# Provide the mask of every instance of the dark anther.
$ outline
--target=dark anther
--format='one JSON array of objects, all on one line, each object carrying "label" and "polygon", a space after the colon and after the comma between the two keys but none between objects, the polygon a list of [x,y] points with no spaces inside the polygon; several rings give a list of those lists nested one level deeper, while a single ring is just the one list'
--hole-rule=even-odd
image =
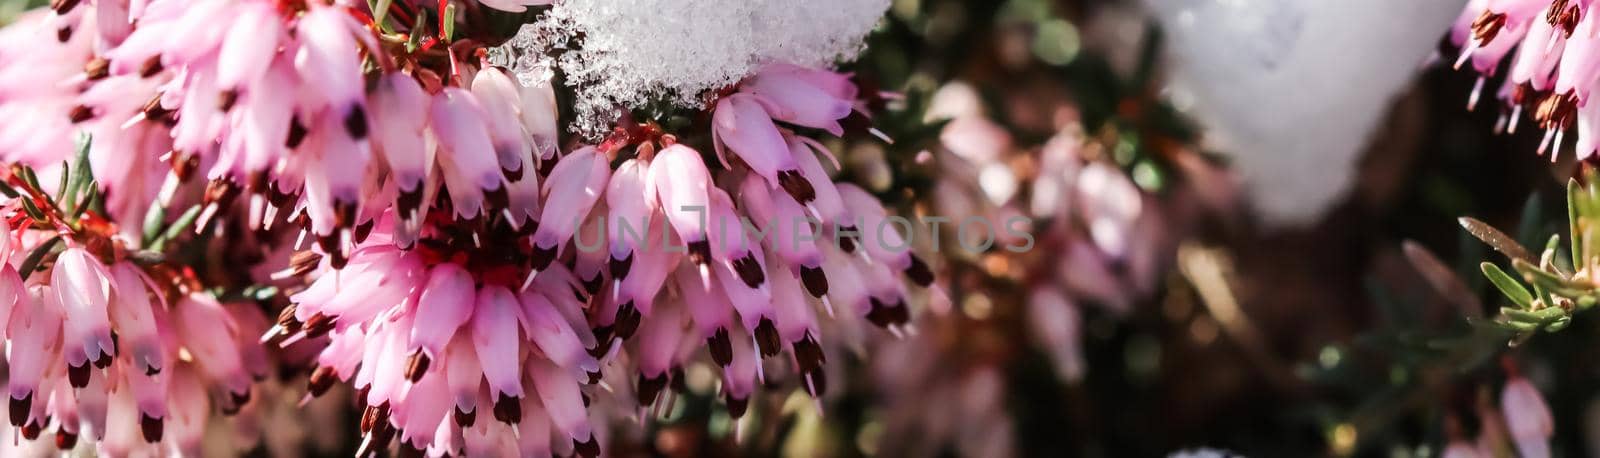
[{"label": "dark anther", "polygon": [[588,295],[593,295],[598,294],[603,282],[603,277],[599,272],[595,272],[593,278],[581,281],[583,289],[587,292]]},{"label": "dark anther", "polygon": [[356,243],[361,243],[365,241],[375,227],[376,219],[369,219],[369,220],[356,226],[353,232],[352,237]]},{"label": "dark anther", "polygon": [[164,424],[163,419],[153,417],[145,413],[141,413],[140,418],[140,426],[143,437],[147,443],[156,443],[161,441],[164,434]]},{"label": "dark anther", "polygon": [[29,417],[31,412],[34,395],[34,393],[30,392],[22,398],[11,397],[9,405],[9,417],[11,425],[15,427],[22,427]]},{"label": "dark anther", "polygon": [[409,215],[415,210],[419,208],[423,198],[423,186],[419,184],[415,189],[407,190],[400,190],[397,203],[403,215]]},{"label": "dark anther", "polygon": [[696,264],[701,265],[709,264],[711,257],[710,244],[706,239],[687,243],[687,250],[689,259]]},{"label": "dark anther", "polygon": [[827,294],[829,287],[825,272],[819,267],[806,267],[802,266],[800,270],[802,283],[809,294],[814,297],[819,298]]},{"label": "dark anther", "polygon": [[71,123],[75,124],[83,122],[93,118],[96,115],[91,107],[84,105],[76,105],[69,110],[68,117]]},{"label": "dark anther", "polygon": [[593,357],[600,358],[609,352],[612,342],[612,338],[615,328],[615,324],[611,325],[597,327],[592,329],[592,333],[595,335],[597,344],[594,348],[589,349],[588,353]]},{"label": "dark anther", "polygon": [[512,397],[504,393],[500,393],[493,406],[493,412],[496,420],[509,424],[515,424],[520,423],[522,416],[522,412],[519,398]]},{"label": "dark anther", "polygon": [[876,298],[870,298],[870,309],[866,317],[872,323],[880,327],[886,327],[896,323],[895,319],[896,313]]},{"label": "dark anther", "polygon": [[155,55],[145,60],[140,66],[138,70],[139,77],[148,78],[161,72],[164,68],[159,55]]},{"label": "dark anther", "polygon": [[[219,111],[226,112],[230,111],[237,102],[240,96],[240,92],[236,89],[228,89],[220,92],[218,99],[218,107]],[[291,134],[296,123],[293,117],[291,119]]]},{"label": "dark anther", "polygon": [[172,173],[177,177],[180,182],[187,182],[193,175],[199,166],[199,158],[195,155],[174,151],[170,165]]},{"label": "dark anther", "polygon": [[[840,236],[842,237],[837,237],[839,248],[846,253],[854,253],[857,248],[856,239],[854,236]],[[837,226],[836,233],[842,234],[847,233],[854,234],[858,233],[856,228],[853,226]]]},{"label": "dark anther", "polygon": [[229,393],[231,402],[236,408],[241,407],[249,402],[252,396],[252,391],[248,387],[245,391],[236,393]]},{"label": "dark anther", "polygon": [[1502,13],[1495,13],[1486,9],[1479,17],[1475,19],[1471,26],[1475,38],[1480,43],[1488,43],[1494,40],[1494,39],[1506,24],[1507,16]]},{"label": "dark anther", "polygon": [[748,398],[738,399],[731,396],[725,396],[725,402],[730,416],[735,419],[741,418],[748,411]]},{"label": "dark anther", "polygon": [[92,361],[93,365],[97,368],[102,369],[108,368],[112,362],[113,354],[102,351],[99,355],[99,357]]},{"label": "dark anther", "polygon": [[63,15],[68,13],[74,9],[80,2],[80,0],[52,0],[50,4],[51,9],[59,15]]},{"label": "dark anther", "polygon": [[826,393],[827,383],[826,372],[821,370],[817,370],[804,373],[804,376],[809,378],[809,384],[808,389],[813,397],[821,397]]},{"label": "dark anther", "polygon": [[591,436],[586,442],[574,442],[574,450],[577,455],[584,458],[597,458],[600,454],[601,450],[597,440],[592,434]]},{"label": "dark anther", "polygon": [[362,140],[366,138],[368,134],[368,127],[366,115],[364,109],[361,105],[356,105],[348,112],[343,121],[347,134],[353,139],[358,140]]},{"label": "dark anther", "polygon": [[764,317],[760,321],[755,329],[753,334],[762,357],[769,357],[778,354],[781,350],[781,342],[780,335],[773,322],[769,319]]},{"label": "dark anther", "polygon": [[290,121],[290,123],[286,137],[285,147],[292,149],[298,148],[303,142],[308,134],[308,128],[302,123],[297,115],[292,115]]},{"label": "dark anther", "polygon": [[430,364],[430,359],[424,352],[419,349],[411,355],[408,359],[405,371],[406,378],[413,383],[419,382],[426,373]]},{"label": "dark anther", "polygon": [[332,367],[326,366],[320,366],[308,377],[307,390],[313,397],[319,397],[326,393],[338,380],[337,373]]},{"label": "dark anther", "polygon": [[627,277],[634,259],[634,255],[631,250],[625,258],[619,259],[612,257],[609,258],[608,265],[609,270],[614,281],[620,281]]},{"label": "dark anther", "polygon": [[[309,250],[305,250],[294,253],[291,257],[289,265],[296,276],[306,275],[315,269],[322,260],[323,255]],[[292,305],[284,310],[287,315],[280,314],[279,320],[279,324],[284,324],[286,318],[293,321],[293,313],[297,305]]]},{"label": "dark anther", "polygon": [[815,191],[810,182],[797,170],[787,170],[779,172],[778,179],[781,187],[798,202],[804,205],[815,199]]},{"label": "dark anther", "polygon": [[73,388],[82,388],[86,387],[90,380],[91,374],[90,365],[86,362],[78,366],[69,365],[67,370],[69,383]]},{"label": "dark anther", "polygon": [[617,338],[628,339],[637,331],[642,317],[632,301],[630,300],[619,307],[614,325]]},{"label": "dark anther", "polygon": [[503,167],[501,169],[503,175],[507,181],[513,183],[518,182],[524,177],[525,168],[519,164],[515,169],[507,169]]},{"label": "dark anther", "polygon": [[63,430],[59,430],[56,434],[55,439],[55,444],[58,450],[69,450],[74,449],[78,441],[78,434]]},{"label": "dark anther", "polygon": [[546,177],[552,172],[557,161],[556,157],[552,157],[541,160],[537,171],[541,178]]},{"label": "dark anther", "polygon": [[925,262],[915,255],[911,255],[911,263],[904,272],[916,285],[923,287],[927,287],[931,285],[934,279],[934,276],[930,268]]},{"label": "dark anther", "polygon": [[733,355],[731,341],[727,330],[719,327],[712,336],[708,338],[708,348],[714,362],[721,367],[726,367],[731,364]]},{"label": "dark anther", "polygon": [[659,394],[665,387],[668,381],[665,373],[652,378],[640,373],[638,377],[636,394],[638,402],[640,406],[648,406],[654,403]]},{"label": "dark anther", "polygon": [[532,269],[536,271],[541,271],[550,266],[557,254],[557,246],[543,247],[535,243],[533,249],[531,256],[532,264]]},{"label": "dark anther", "polygon": [[509,197],[506,185],[502,184],[493,189],[484,192],[486,199],[492,208],[500,209],[509,207]]},{"label": "dark anther", "polygon": [[467,411],[462,411],[459,406],[458,406],[453,409],[453,419],[458,426],[465,428],[473,426],[475,424],[476,408],[469,412]]},{"label": "dark anther", "polygon": [[104,58],[97,57],[85,64],[84,71],[86,80],[91,81],[96,81],[109,76],[109,61]]},{"label": "dark anther", "polygon": [[42,432],[43,426],[37,422],[31,422],[21,428],[21,432],[24,439],[29,440],[36,440]]},{"label": "dark anther", "polygon": [[733,261],[732,265],[741,280],[748,286],[755,289],[765,282],[765,272],[761,265],[752,253],[741,258]]},{"label": "dark anther", "polygon": [[315,338],[323,335],[332,330],[335,324],[334,318],[319,312],[306,320],[304,326],[307,338]]},{"label": "dark anther", "polygon": [[240,187],[232,181],[224,179],[216,179],[208,182],[203,197],[203,201],[208,204],[215,204],[219,207],[226,207],[231,206],[233,201],[240,194]]},{"label": "dark anther", "polygon": [[794,342],[792,346],[797,365],[802,372],[810,372],[819,370],[826,359],[822,349],[816,339],[808,332],[802,339]]}]

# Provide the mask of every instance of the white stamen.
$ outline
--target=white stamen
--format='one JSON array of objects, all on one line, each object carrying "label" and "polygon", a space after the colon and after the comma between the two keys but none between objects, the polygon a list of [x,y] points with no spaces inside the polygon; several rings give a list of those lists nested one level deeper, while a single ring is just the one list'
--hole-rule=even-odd
[{"label": "white stamen", "polygon": [[888,144],[892,145],[896,142],[885,133],[878,129],[874,127],[867,130],[872,135],[878,138]]},{"label": "white stamen", "polygon": [[519,292],[526,291],[531,285],[539,272],[538,270],[531,270],[520,287]]},{"label": "white stamen", "polygon": [[1544,136],[1541,140],[1539,146],[1536,151],[1536,155],[1544,155],[1547,149],[1548,149],[1548,145],[1554,134],[1554,129],[1547,129]]},{"label": "white stamen", "polygon": [[1459,70],[1472,56],[1479,47],[1478,40],[1474,39],[1475,40],[1469,40],[1469,45],[1460,55],[1452,67],[1454,69]]},{"label": "white stamen", "polygon": [[279,345],[280,348],[285,348],[306,338],[306,334],[303,332],[299,332],[292,335]]},{"label": "white stamen", "polygon": [[285,328],[281,325],[275,324],[264,333],[263,334],[258,341],[258,343],[265,343],[280,333],[284,331]]},{"label": "white stamen", "polygon": [[119,129],[124,130],[128,129],[132,127],[145,119],[146,119],[145,113],[142,111],[140,111],[119,126]]},{"label": "white stamen", "polygon": [[752,338],[752,349],[755,353],[754,354],[757,359],[755,365],[757,371],[758,379],[762,384],[765,384],[764,366],[760,357],[760,349],[758,344]]},{"label": "white stamen", "polygon": [[621,337],[614,337],[610,348],[601,360],[601,365],[603,366],[608,365],[611,360],[619,353],[622,341]]},{"label": "white stamen", "polygon": [[209,225],[209,221],[213,218],[220,209],[216,203],[209,204],[203,209],[201,214],[194,224],[193,231],[194,234],[199,235],[203,233],[205,228]]},{"label": "white stamen", "polygon": [[1557,131],[1552,144],[1550,160],[1553,163],[1557,161],[1565,133],[1565,129],[1562,129]]},{"label": "white stamen", "polygon": [[1485,83],[1485,77],[1480,76],[1476,81],[1470,94],[1467,106],[1467,111],[1473,111],[1479,100]]},{"label": "white stamen", "polygon": [[1515,134],[1521,116],[1522,106],[1518,105],[1512,108],[1512,110],[1507,128],[1507,132],[1511,134]]},{"label": "white stamen", "polygon": [[164,180],[157,197],[158,201],[163,206],[168,205],[171,201],[178,185],[178,176],[174,173],[169,173]]}]

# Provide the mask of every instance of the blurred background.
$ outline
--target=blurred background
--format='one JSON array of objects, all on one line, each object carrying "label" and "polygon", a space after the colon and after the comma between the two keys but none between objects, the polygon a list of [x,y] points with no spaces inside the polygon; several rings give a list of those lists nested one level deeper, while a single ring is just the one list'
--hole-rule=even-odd
[{"label": "blurred background", "polygon": [[[947,315],[930,314],[917,337],[892,343],[852,376],[848,397],[819,424],[802,412],[769,446],[792,453],[836,455],[1221,456],[1438,456],[1451,441],[1474,442],[1494,455],[1512,456],[1498,400],[1509,373],[1527,377],[1543,393],[1555,416],[1555,456],[1600,455],[1599,374],[1587,356],[1598,329],[1593,317],[1579,316],[1568,330],[1511,347],[1475,331],[1464,318],[1491,313],[1503,302],[1477,271],[1492,253],[1460,228],[1456,217],[1473,215],[1536,245],[1566,222],[1561,186],[1576,164],[1535,156],[1541,132],[1496,133],[1500,107],[1466,108],[1477,75],[1437,62],[1456,53],[1441,38],[1466,1],[1302,0],[995,1],[897,0],[864,57],[850,67],[927,108],[923,130],[885,128],[900,141],[884,150],[890,172],[865,178],[919,211],[1021,212],[1039,216],[1047,256],[984,255],[945,264],[952,306]],[[1109,204],[1093,204],[1049,179],[1052,145],[1068,137],[1082,163],[1075,187],[1080,194],[1094,164],[1114,164],[1143,197],[1126,226],[1127,244],[1146,247],[1149,253],[1119,252],[1097,232]],[[1040,195],[1071,200],[1067,214],[1038,214]]]}]

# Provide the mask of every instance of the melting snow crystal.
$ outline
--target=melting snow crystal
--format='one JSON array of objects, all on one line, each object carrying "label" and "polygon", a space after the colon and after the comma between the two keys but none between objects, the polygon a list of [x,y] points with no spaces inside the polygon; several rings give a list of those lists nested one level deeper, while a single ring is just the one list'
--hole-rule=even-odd
[{"label": "melting snow crystal", "polygon": [[559,3],[536,23],[525,25],[514,39],[491,53],[491,60],[512,70],[525,84],[546,80],[558,69],[578,94],[574,107],[579,116],[572,130],[590,137],[603,136],[617,116],[616,107],[638,108],[652,101],[666,101],[685,108],[701,108],[703,94],[736,83],[766,61],[823,67],[855,57],[863,47],[862,40],[890,4],[887,0],[570,0]]}]

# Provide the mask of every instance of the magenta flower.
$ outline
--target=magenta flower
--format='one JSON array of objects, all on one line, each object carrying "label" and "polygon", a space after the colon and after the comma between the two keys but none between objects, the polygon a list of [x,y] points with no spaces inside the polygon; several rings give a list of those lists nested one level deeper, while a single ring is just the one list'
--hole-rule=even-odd
[{"label": "magenta flower", "polygon": [[1596,131],[1598,119],[1589,101],[1600,66],[1600,19],[1589,13],[1590,3],[1561,0],[1474,0],[1468,4],[1451,29],[1450,41],[1461,49],[1454,62],[1457,69],[1471,63],[1471,68],[1481,76],[1468,101],[1468,108],[1476,106],[1488,77],[1494,76],[1508,56],[1511,62],[1505,83],[1494,94],[1506,104],[1500,127],[1514,133],[1525,112],[1546,134],[1538,152],[1562,145],[1561,139],[1576,126],[1578,137],[1576,156],[1581,159],[1594,153],[1597,146]]}]

